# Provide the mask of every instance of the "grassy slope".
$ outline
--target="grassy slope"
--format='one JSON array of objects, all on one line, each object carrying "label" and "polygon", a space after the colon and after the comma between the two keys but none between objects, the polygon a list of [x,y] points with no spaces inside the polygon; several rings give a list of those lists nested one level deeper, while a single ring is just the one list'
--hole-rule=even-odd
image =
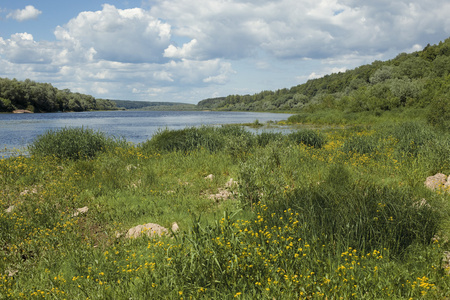
[{"label": "grassy slope", "polygon": [[[357,127],[316,131],[302,130],[285,137],[277,134],[250,135],[234,127],[190,129],[182,131],[165,131],[142,145],[130,146],[111,141],[96,149],[92,159],[69,159],[37,156],[0,159],[0,225],[1,277],[0,294],[2,298],[32,298],[51,297],[59,299],[152,298],[252,298],[359,298],[378,299],[419,298],[442,299],[450,295],[449,276],[442,262],[443,251],[449,249],[448,194],[442,191],[430,191],[423,187],[424,178],[437,172],[450,173],[449,136],[419,122],[410,122],[399,125],[383,124],[371,127]],[[182,230],[175,237],[127,239],[116,235],[137,224],[157,223],[169,228],[172,222],[177,222]],[[231,177],[238,180],[235,198],[227,200],[210,199],[208,195],[217,193]],[[88,206],[89,211],[76,217],[71,216],[76,208]],[[209,174],[215,174],[213,181],[203,178]],[[3,211],[12,205],[15,209],[10,213]],[[429,205],[418,205],[424,198]]]}]

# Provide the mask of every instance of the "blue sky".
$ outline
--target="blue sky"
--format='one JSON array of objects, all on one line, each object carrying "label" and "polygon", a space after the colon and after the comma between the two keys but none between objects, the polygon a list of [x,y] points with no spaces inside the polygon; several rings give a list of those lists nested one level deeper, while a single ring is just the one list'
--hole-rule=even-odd
[{"label": "blue sky", "polygon": [[343,71],[378,60],[391,59],[399,53],[420,50],[429,43],[433,44],[450,37],[450,4],[440,0],[380,1],[352,0],[143,0],[113,1],[83,0],[73,1],[1,0],[0,5],[0,77],[27,79],[51,83],[56,87],[89,94],[99,98],[196,103],[202,99],[233,94],[253,94],[261,91],[287,88],[327,74]]}]

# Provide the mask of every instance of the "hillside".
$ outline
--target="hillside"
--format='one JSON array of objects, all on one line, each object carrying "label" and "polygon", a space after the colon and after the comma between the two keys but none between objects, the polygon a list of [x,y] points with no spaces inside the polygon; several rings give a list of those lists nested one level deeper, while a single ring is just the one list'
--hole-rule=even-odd
[{"label": "hillside", "polygon": [[231,95],[223,97],[202,100],[197,104],[200,109],[255,111],[289,111],[310,113],[320,110],[337,110],[344,113],[353,113],[368,112],[379,115],[387,111],[398,110],[409,108],[424,109],[436,105],[442,108],[448,106],[449,102],[450,78],[450,38],[436,45],[428,45],[421,51],[408,54],[402,53],[393,59],[384,62],[378,61],[341,73],[327,75],[321,78],[310,80],[303,84],[274,91],[265,91],[252,95]]}]

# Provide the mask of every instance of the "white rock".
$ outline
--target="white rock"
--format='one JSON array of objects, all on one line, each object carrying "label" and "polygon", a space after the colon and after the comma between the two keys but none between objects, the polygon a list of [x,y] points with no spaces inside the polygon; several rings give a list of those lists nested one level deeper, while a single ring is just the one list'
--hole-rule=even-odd
[{"label": "white rock", "polygon": [[208,179],[212,181],[213,181],[214,177],[214,175],[213,174],[209,174],[209,175],[204,178],[204,179]]},{"label": "white rock", "polygon": [[150,237],[157,235],[161,236],[162,235],[166,235],[169,233],[168,229],[157,224],[152,223],[148,223],[146,224],[140,225],[133,227],[129,229],[126,235],[127,238],[136,238],[138,237],[143,233]]},{"label": "white rock", "polygon": [[16,205],[12,205],[10,206],[6,209],[3,211],[6,213],[10,213],[14,210],[15,206]]},{"label": "white rock", "polygon": [[436,175],[427,177],[426,181],[424,183],[426,187],[432,190],[435,190],[440,188],[444,186],[447,182],[447,177],[446,175],[441,173],[437,173]]},{"label": "white rock", "polygon": [[79,214],[83,214],[88,212],[89,208],[86,206],[84,206],[86,207],[78,208],[76,212],[72,214],[72,217],[75,217],[79,215]]}]

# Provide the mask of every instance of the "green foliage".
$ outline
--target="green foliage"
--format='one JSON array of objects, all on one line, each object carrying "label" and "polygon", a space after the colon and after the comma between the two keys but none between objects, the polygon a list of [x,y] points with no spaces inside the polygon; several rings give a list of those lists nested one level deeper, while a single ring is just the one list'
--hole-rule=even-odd
[{"label": "green foliage", "polygon": [[[446,189],[428,190],[422,184],[431,171],[449,174],[449,135],[423,123],[410,121],[386,126],[321,129],[320,134],[327,138],[320,148],[296,142],[285,135],[272,133],[251,134],[236,126],[212,127],[173,132],[166,136],[179,146],[179,135],[198,141],[194,146],[184,145],[189,155],[175,147],[163,152],[144,151],[145,144],[134,146],[119,144],[95,155],[90,159],[56,159],[52,156],[19,156],[0,160],[0,271],[0,296],[13,299],[44,298],[97,299],[337,299],[447,299],[450,295],[450,276],[443,257],[448,250],[450,197]],[[181,230],[163,236],[128,238],[125,233],[133,226],[151,222],[170,228],[172,222],[177,222]],[[212,141],[221,141],[220,146],[207,148],[208,134]],[[215,194],[229,192],[226,201]],[[412,141],[420,146],[412,149],[406,146]],[[82,214],[77,209],[85,206],[90,209]],[[229,186],[230,177],[239,183]],[[204,177],[213,173],[213,180]]]},{"label": "green foliage", "polygon": [[450,129],[450,97],[441,98],[436,100],[431,103],[429,110],[427,114],[427,119],[428,123],[434,126],[444,130],[449,131]]},{"label": "green foliage", "polygon": [[407,156],[417,156],[420,151],[428,151],[425,147],[429,146],[430,142],[436,140],[436,135],[432,128],[423,122],[405,122],[397,125],[386,128],[386,133],[393,136],[398,141],[397,145],[396,150],[398,157]]},{"label": "green foliage", "polygon": [[282,133],[268,132],[261,132],[260,134],[256,135],[256,142],[259,146],[264,147],[268,145],[270,143],[281,141],[283,140],[284,136]]},{"label": "green foliage", "polygon": [[214,152],[225,147],[229,152],[237,155],[241,152],[246,150],[253,142],[253,135],[239,126],[233,126],[211,127],[204,126],[199,128],[195,127],[186,128],[181,130],[171,130],[167,129],[161,130],[154,135],[152,139],[143,143],[142,147],[146,153],[179,151],[186,153],[202,148],[206,149],[209,151]]},{"label": "green foliage", "polygon": [[50,130],[36,138],[28,148],[31,155],[42,156],[53,156],[62,159],[90,159],[94,157],[99,153],[104,152],[115,147],[126,145],[125,141],[110,137],[107,137],[104,133],[81,127],[77,127],[75,128],[64,128],[56,131]]},{"label": "green foliage", "polygon": [[192,104],[181,103],[171,102],[159,102],[141,101],[119,100],[109,100],[113,103],[119,108],[129,109],[144,110],[153,110],[157,111],[166,110],[196,110],[196,106]]},{"label": "green foliage", "polygon": [[323,134],[322,134],[318,131],[311,130],[307,129],[303,130],[301,130],[294,132],[293,132],[288,135],[288,139],[292,141],[297,144],[302,144],[313,147],[318,148],[320,148],[325,144],[326,140]]},{"label": "green foliage", "polygon": [[11,112],[15,109],[26,109],[35,112],[79,111],[94,110],[112,110],[117,109],[114,103],[108,100],[102,99],[96,99],[91,96],[78,93],[72,93],[69,89],[60,90],[47,83],[38,83],[27,79],[24,81],[19,81],[15,79],[0,78],[0,97],[8,101],[0,100],[0,111],[4,111]]},{"label": "green foliage", "polygon": [[369,135],[371,136],[363,135],[353,135],[353,136],[347,139],[344,144],[343,149],[344,152],[356,152],[362,154],[371,154],[375,153],[378,149],[379,145],[378,143],[379,141],[377,136]]},{"label": "green foliage", "polygon": [[2,98],[0,98],[0,112],[9,112],[14,110],[14,106],[12,104],[10,100]]},{"label": "green foliage", "polygon": [[293,123],[300,123],[311,122],[325,124],[352,124],[360,122],[378,122],[383,123],[385,112],[394,112],[401,116],[402,112],[408,109],[413,108],[422,110],[420,118],[425,118],[429,110],[433,111],[428,116],[430,123],[445,124],[438,118],[441,114],[443,119],[447,119],[444,112],[433,115],[442,105],[440,101],[446,101],[450,88],[448,76],[450,68],[450,38],[436,45],[428,45],[421,51],[408,54],[402,53],[395,58],[384,62],[378,61],[341,73],[327,75],[321,78],[309,80],[305,83],[289,88],[285,88],[274,91],[264,91],[251,95],[231,95],[224,97],[203,100],[198,103],[198,109],[257,111],[283,111],[300,114],[288,120]]},{"label": "green foliage", "polygon": [[[391,255],[397,256],[403,254],[409,246],[415,243],[428,244],[435,233],[440,222],[437,215],[429,206],[414,204],[414,195],[410,192],[399,189],[394,190],[368,184],[362,187],[345,184],[349,181],[346,173],[338,173],[331,171],[332,180],[337,181],[336,176],[346,179],[339,183],[327,185],[327,181],[322,185],[313,188],[294,190],[279,210],[289,207],[295,212],[301,212],[302,222],[305,226],[302,236],[309,234],[319,236],[326,236],[331,239],[330,243],[340,243],[344,241],[349,247],[360,249],[365,252],[386,248],[390,249]],[[270,205],[272,211],[277,210]],[[344,196],[346,201],[342,200]]]}]

